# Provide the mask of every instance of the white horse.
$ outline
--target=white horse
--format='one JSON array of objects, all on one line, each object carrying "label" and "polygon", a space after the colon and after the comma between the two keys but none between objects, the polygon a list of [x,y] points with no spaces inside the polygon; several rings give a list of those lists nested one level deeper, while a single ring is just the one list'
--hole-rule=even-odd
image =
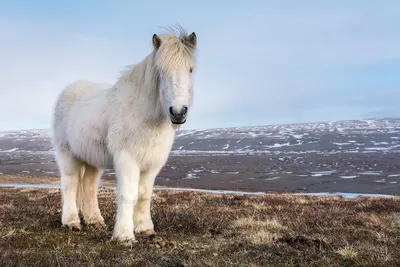
[{"label": "white horse", "polygon": [[177,33],[171,31],[161,35],[154,34],[152,38],[153,51],[140,62],[124,72],[114,85],[108,85],[86,81],[78,81],[70,85],[61,92],[55,104],[52,122],[53,143],[56,153],[56,159],[61,175],[62,209],[62,224],[76,230],[81,230],[81,223],[78,214],[81,209],[85,223],[95,225],[101,228],[106,226],[98,206],[97,193],[100,178],[105,168],[115,168],[117,184],[117,211],[115,224],[111,240],[116,240],[129,245],[136,240],[133,232],[155,232],[150,212],[152,192],[155,178],[167,161],[177,129],[186,121],[188,113],[193,102],[193,73],[196,63],[197,36],[194,32],[189,35],[179,26]]}]

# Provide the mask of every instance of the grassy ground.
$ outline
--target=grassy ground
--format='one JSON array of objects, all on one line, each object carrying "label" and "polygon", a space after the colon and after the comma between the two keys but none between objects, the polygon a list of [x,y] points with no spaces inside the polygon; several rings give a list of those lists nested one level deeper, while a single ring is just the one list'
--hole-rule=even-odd
[{"label": "grassy ground", "polygon": [[100,208],[109,227],[105,232],[86,227],[80,232],[72,232],[60,226],[60,195],[58,189],[20,189],[2,188],[0,192],[0,266],[400,266],[400,235],[399,226],[400,200],[396,198],[377,198],[343,199],[339,197],[316,197],[271,195],[265,196],[219,195],[190,192],[177,192],[159,191],[155,192],[152,210],[155,226],[158,235],[151,237],[136,235],[138,242],[130,248],[110,242],[115,213],[115,192],[102,190],[100,197]]}]

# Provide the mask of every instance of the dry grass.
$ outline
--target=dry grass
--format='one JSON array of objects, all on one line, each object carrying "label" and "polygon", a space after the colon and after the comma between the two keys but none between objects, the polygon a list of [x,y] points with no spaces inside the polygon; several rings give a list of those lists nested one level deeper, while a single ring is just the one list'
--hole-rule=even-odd
[{"label": "dry grass", "polygon": [[350,260],[354,260],[356,259],[358,255],[357,251],[355,251],[353,247],[347,245],[346,247],[342,248],[337,251],[339,255],[340,254],[343,257]]},{"label": "dry grass", "polygon": [[99,199],[101,210],[109,227],[105,232],[86,227],[80,232],[72,232],[60,226],[60,197],[58,189],[17,189],[5,188],[0,190],[0,266],[400,266],[400,239],[399,224],[400,202],[399,198],[379,199],[362,198],[358,199],[343,199],[339,197],[315,197],[270,195],[265,196],[216,195],[202,193],[157,191],[154,195],[152,210],[157,236],[152,238],[137,235],[138,242],[130,249],[109,241],[111,236],[115,213],[114,191],[103,191]]},{"label": "dry grass", "polygon": [[231,227],[232,229],[232,233],[237,235],[241,238],[245,240],[254,245],[269,244],[281,237],[285,227],[280,224],[275,218],[271,219],[257,220],[251,217],[247,217],[245,218],[240,218],[234,221],[233,222]]}]

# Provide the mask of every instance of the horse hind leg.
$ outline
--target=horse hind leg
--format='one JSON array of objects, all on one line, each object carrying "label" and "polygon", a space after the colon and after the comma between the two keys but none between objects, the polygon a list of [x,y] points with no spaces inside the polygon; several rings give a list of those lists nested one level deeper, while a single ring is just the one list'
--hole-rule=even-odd
[{"label": "horse hind leg", "polygon": [[62,225],[67,226],[72,230],[81,230],[81,225],[79,215],[79,211],[77,205],[77,201],[78,189],[80,185],[83,164],[67,151],[58,153],[57,161],[59,165],[61,177],[61,184],[62,206]]},{"label": "horse hind leg", "polygon": [[100,211],[98,203],[98,189],[102,172],[102,170],[93,167],[89,165],[85,165],[85,170],[82,181],[83,187],[83,199],[82,212],[84,219],[85,223],[89,225],[93,225],[100,229],[106,228],[106,225]]}]

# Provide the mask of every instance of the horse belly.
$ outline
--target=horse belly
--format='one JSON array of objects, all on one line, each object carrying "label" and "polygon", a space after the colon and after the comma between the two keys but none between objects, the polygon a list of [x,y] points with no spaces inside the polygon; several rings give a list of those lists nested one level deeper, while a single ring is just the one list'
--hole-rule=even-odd
[{"label": "horse belly", "polygon": [[111,158],[109,154],[104,136],[105,136],[105,131],[103,127],[101,127],[103,121],[99,120],[95,120],[89,121],[82,117],[77,117],[69,127],[68,143],[73,153],[80,159],[86,163],[94,167],[100,168],[104,168],[110,165]]},{"label": "horse belly", "polygon": [[103,142],[99,140],[85,140],[83,139],[70,145],[72,152],[80,159],[86,163],[94,167],[99,168],[109,168],[112,164],[112,160],[107,148]]},{"label": "horse belly", "polygon": [[95,167],[100,168],[111,168],[113,164],[112,163],[112,159],[110,154],[104,142],[101,142],[97,145],[95,141],[91,146],[86,148],[87,154],[86,158],[87,163]]},{"label": "horse belly", "polygon": [[107,147],[106,136],[107,129],[105,126],[105,120],[104,116],[96,116],[93,114],[101,114],[103,111],[101,107],[104,106],[101,101],[93,101],[87,106],[80,104],[76,105],[72,111],[71,109],[70,120],[67,128],[68,130],[68,139],[71,149],[76,155],[79,158],[88,164],[98,168],[104,168],[109,167],[111,161],[112,166],[112,162],[111,157]]}]

